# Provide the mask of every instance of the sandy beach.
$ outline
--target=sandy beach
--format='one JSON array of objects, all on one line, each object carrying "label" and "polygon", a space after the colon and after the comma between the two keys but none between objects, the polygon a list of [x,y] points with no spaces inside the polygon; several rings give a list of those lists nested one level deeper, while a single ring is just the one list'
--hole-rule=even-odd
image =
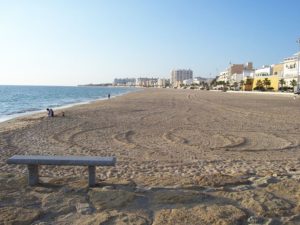
[{"label": "sandy beach", "polygon": [[[104,101],[64,109],[65,117],[47,118],[46,113],[14,119],[0,124],[0,224],[169,224],[300,224],[300,96],[295,99],[289,95],[261,95],[185,90],[163,89],[145,89],[145,90]],[[97,167],[97,187],[87,188],[87,167],[70,167],[40,166],[41,184],[35,187],[29,187],[26,182],[27,176],[27,166],[7,165],[5,160],[16,154],[61,155],[112,156],[117,157],[117,165],[113,167]]]}]

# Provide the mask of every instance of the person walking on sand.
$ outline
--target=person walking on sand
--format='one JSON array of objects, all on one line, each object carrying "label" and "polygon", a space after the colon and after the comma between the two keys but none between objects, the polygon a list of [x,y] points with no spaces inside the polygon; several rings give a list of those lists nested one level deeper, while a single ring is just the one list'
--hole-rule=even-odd
[{"label": "person walking on sand", "polygon": [[110,92],[108,95],[108,99],[110,99]]}]

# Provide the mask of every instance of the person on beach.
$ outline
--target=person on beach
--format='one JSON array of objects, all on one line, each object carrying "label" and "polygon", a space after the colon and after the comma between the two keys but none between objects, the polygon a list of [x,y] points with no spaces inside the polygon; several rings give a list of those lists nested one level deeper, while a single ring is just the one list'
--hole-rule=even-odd
[{"label": "person on beach", "polygon": [[53,109],[49,108],[46,109],[48,113],[48,117],[54,117],[54,113]]},{"label": "person on beach", "polygon": [[51,117],[51,113],[49,108],[45,109],[47,110],[47,113],[48,117]]},{"label": "person on beach", "polygon": [[110,99],[110,92],[108,95],[108,99]]},{"label": "person on beach", "polygon": [[50,109],[51,117],[54,117],[54,113],[53,109]]}]

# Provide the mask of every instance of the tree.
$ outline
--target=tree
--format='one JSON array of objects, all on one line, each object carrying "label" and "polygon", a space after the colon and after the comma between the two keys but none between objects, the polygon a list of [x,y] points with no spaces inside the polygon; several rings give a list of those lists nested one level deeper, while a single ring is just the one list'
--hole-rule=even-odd
[{"label": "tree", "polygon": [[286,83],[284,79],[283,78],[279,80],[281,91],[283,89],[283,85],[287,84]]},{"label": "tree", "polygon": [[255,90],[264,90],[263,82],[261,80],[257,80]]},{"label": "tree", "polygon": [[215,78],[211,81],[210,85],[212,86],[216,86],[217,84],[217,80],[216,82],[217,78]]},{"label": "tree", "polygon": [[206,90],[209,90],[209,84],[206,82],[205,81],[203,85]]},{"label": "tree", "polygon": [[267,90],[271,84],[271,81],[267,78],[266,77],[263,81],[263,85],[264,85]]},{"label": "tree", "polygon": [[244,79],[243,81],[242,79],[240,82],[240,89],[242,89],[245,83]]},{"label": "tree", "polygon": [[291,82],[290,80],[290,84],[293,88],[294,91],[294,87],[297,86],[297,82],[294,78]]}]

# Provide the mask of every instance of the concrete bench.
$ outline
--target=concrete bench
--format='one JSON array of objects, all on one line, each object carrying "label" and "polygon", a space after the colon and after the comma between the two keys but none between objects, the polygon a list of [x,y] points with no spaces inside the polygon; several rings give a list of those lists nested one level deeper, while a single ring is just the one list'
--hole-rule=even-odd
[{"label": "concrete bench", "polygon": [[28,167],[29,176],[28,174],[28,182],[30,186],[37,184],[39,180],[38,171],[38,165],[63,165],[84,166],[88,166],[88,170],[89,174],[88,179],[88,183],[90,187],[95,185],[95,175],[96,173],[95,166],[114,166],[116,162],[116,157],[105,157],[83,156],[52,156],[30,155],[15,155],[7,160],[7,164],[26,164]]}]

